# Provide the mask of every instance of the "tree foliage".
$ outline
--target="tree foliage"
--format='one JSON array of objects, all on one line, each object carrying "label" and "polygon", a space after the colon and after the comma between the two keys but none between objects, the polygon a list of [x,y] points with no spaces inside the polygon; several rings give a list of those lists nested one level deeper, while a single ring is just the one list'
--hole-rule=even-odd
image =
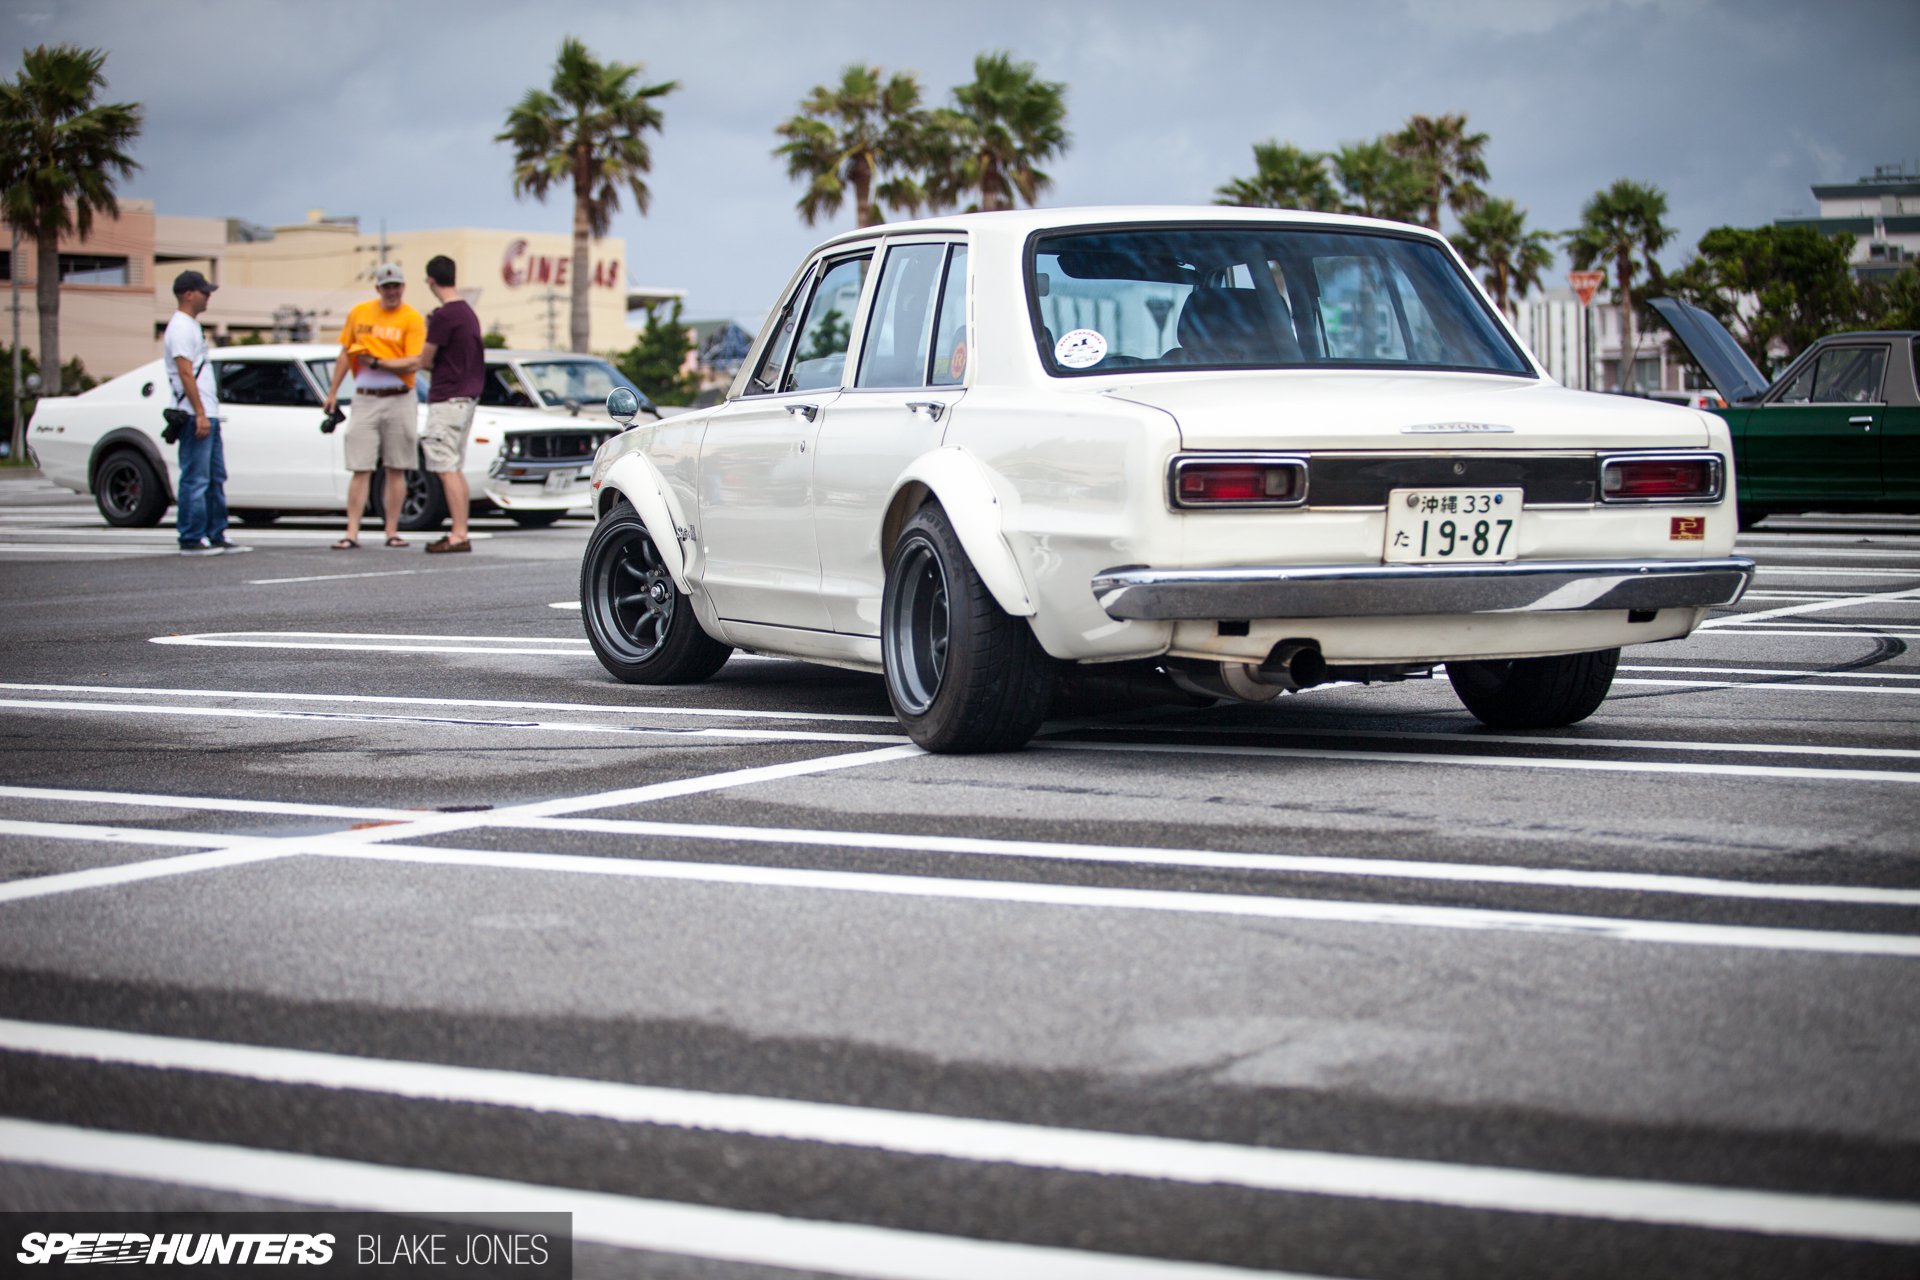
[{"label": "tree foliage", "polygon": [[513,193],[542,200],[557,186],[570,187],[574,202],[570,334],[573,351],[588,350],[590,280],[588,270],[590,240],[606,236],[625,190],[643,215],[651,205],[645,177],[652,167],[647,133],[661,130],[664,117],[654,101],[679,88],[677,82],[641,83],[642,65],[600,61],[576,38],[568,35],[561,44],[548,90],[530,89],[508,113],[505,128],[494,140],[513,146]]},{"label": "tree foliage", "polygon": [[1699,242],[1696,256],[1667,280],[1667,291],[1704,309],[1721,321],[1759,368],[1768,368],[1776,343],[1790,360],[1826,334],[1861,321],[1860,295],[1851,277],[1848,261],[1854,243],[1851,236],[1828,237],[1809,227],[1765,226],[1751,229],[1720,227],[1709,231]]},{"label": "tree foliage", "polygon": [[775,128],[784,141],[773,153],[787,160],[789,177],[808,183],[797,207],[808,224],[838,213],[849,193],[852,197],[858,227],[882,223],[886,207],[911,214],[924,202],[924,193],[914,174],[926,151],[928,116],[920,107],[921,87],[911,72],[886,77],[880,68],[855,63],[845,68],[837,86],[816,85],[802,102],[800,112]]},{"label": "tree foliage", "polygon": [[1656,256],[1676,232],[1664,222],[1668,210],[1665,194],[1656,187],[1623,178],[1592,197],[1583,208],[1581,226],[1565,234],[1569,254],[1577,269],[1587,270],[1598,264],[1606,272],[1620,312],[1622,341],[1618,386],[1625,389],[1630,382],[1637,348],[1634,303],[1634,284],[1642,268],[1657,288],[1662,280]]},{"label": "tree foliage", "polygon": [[[26,49],[18,77],[0,84],[0,198],[7,221],[34,239],[39,348],[45,364],[67,371],[60,361],[59,324],[60,295],[59,238],[63,235],[87,236],[97,215],[118,216],[115,182],[139,168],[129,153],[142,128],[142,108],[136,103],[98,103],[96,99],[105,86],[105,52],[63,44]],[[11,445],[18,456],[21,441],[15,436]]]},{"label": "tree foliage", "polygon": [[1323,154],[1307,152],[1296,146],[1271,140],[1253,145],[1255,172],[1251,178],[1233,179],[1216,189],[1216,204],[1246,207],[1292,209],[1311,211],[1331,211],[1339,209],[1341,200]]},{"label": "tree foliage", "polygon": [[1423,188],[1424,224],[1436,231],[1440,229],[1440,210],[1443,204],[1461,219],[1479,205],[1486,196],[1477,183],[1489,177],[1484,155],[1489,139],[1485,132],[1468,132],[1465,113],[1450,113],[1435,117],[1418,114],[1411,116],[1401,131],[1386,140],[1393,151],[1416,166]]},{"label": "tree foliage", "polygon": [[[23,395],[21,430],[17,437],[13,429],[13,374],[12,347],[0,343],[0,434],[8,443],[8,462],[23,461],[26,455],[23,445],[25,423],[31,418],[41,394],[55,394],[54,388],[44,388],[39,392]],[[77,394],[98,385],[98,380],[90,376],[81,360],[76,357],[66,361],[62,367],[61,388],[66,394]],[[21,351],[21,367],[23,380],[39,372],[41,366],[32,351],[23,347]]]},{"label": "tree foliage", "polygon": [[1518,301],[1541,283],[1541,275],[1553,263],[1552,236],[1548,231],[1527,229],[1525,211],[1509,198],[1487,197],[1474,209],[1460,215],[1460,228],[1452,241],[1468,265],[1478,272],[1502,311],[1511,314]]},{"label": "tree foliage", "polygon": [[1426,178],[1416,163],[1397,152],[1386,137],[1347,144],[1332,153],[1331,164],[1347,197],[1340,211],[1366,216],[1406,222],[1417,221],[1426,191]]},{"label": "tree foliage", "polygon": [[953,105],[930,112],[925,140],[926,188],[930,204],[948,208],[970,200],[969,209],[1006,210],[1023,201],[1031,207],[1053,181],[1040,166],[1063,153],[1071,141],[1066,127],[1065,83],[1039,80],[1034,63],[1014,61],[1010,52],[979,54],[974,61],[975,80],[952,91]]},{"label": "tree foliage", "polygon": [[697,374],[685,371],[686,358],[693,349],[693,336],[682,318],[682,305],[676,300],[663,318],[657,305],[647,310],[645,323],[632,348],[610,357],[616,367],[657,404],[677,405],[690,403],[700,390],[700,380]]}]

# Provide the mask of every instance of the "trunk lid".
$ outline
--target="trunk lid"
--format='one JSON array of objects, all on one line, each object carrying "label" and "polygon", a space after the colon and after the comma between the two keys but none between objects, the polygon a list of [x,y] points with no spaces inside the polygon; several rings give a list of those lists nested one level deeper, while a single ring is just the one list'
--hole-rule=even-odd
[{"label": "trunk lid", "polygon": [[1758,400],[1767,390],[1770,383],[1718,319],[1700,308],[1673,298],[1655,298],[1649,304],[1665,322],[1696,363],[1730,405]]},{"label": "trunk lid", "polygon": [[1163,410],[1177,419],[1184,448],[1204,450],[1379,450],[1429,452],[1472,450],[1522,451],[1701,447],[1709,443],[1706,424],[1698,413],[1651,401],[1571,390],[1543,380],[1471,374],[1362,371],[1313,372],[1257,371],[1243,373],[1165,374],[1106,389],[1115,398]]}]

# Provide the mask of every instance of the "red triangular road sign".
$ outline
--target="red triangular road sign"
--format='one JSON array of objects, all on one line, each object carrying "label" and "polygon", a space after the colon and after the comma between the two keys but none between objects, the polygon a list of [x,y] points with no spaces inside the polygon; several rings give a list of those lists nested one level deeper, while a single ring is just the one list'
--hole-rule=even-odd
[{"label": "red triangular road sign", "polygon": [[1568,275],[1569,282],[1583,307],[1589,305],[1604,279],[1604,273],[1599,271],[1570,271]]}]

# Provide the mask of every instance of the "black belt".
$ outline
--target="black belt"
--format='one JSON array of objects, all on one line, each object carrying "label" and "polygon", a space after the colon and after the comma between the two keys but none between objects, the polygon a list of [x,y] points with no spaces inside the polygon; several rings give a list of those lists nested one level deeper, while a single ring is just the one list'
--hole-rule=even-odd
[{"label": "black belt", "polygon": [[388,396],[404,394],[408,389],[404,387],[392,388],[376,388],[356,387],[356,394],[370,396]]}]

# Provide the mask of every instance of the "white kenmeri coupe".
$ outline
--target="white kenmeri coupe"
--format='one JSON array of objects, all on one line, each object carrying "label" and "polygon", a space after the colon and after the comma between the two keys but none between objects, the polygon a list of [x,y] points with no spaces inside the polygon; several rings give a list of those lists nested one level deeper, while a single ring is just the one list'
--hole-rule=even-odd
[{"label": "white kenmeri coupe", "polygon": [[[596,655],[623,681],[681,683],[713,675],[734,648],[883,672],[894,709],[914,741],[936,752],[1016,749],[1038,730],[1062,675],[1106,672],[1170,683],[1192,694],[1257,701],[1327,681],[1404,679],[1442,665],[1465,707],[1489,726],[1551,728],[1586,718],[1608,693],[1621,646],[1683,637],[1746,589],[1754,564],[1730,555],[1736,530],[1727,425],[1710,413],[1563,389],[1528,354],[1442,237],[1418,227],[1332,215],[1218,209],[1121,208],[972,214],[864,229],[818,247],[788,284],[723,405],[629,428],[599,449],[592,472],[598,518],[581,566],[583,617]],[[637,405],[616,391],[608,412],[629,423]]]}]

